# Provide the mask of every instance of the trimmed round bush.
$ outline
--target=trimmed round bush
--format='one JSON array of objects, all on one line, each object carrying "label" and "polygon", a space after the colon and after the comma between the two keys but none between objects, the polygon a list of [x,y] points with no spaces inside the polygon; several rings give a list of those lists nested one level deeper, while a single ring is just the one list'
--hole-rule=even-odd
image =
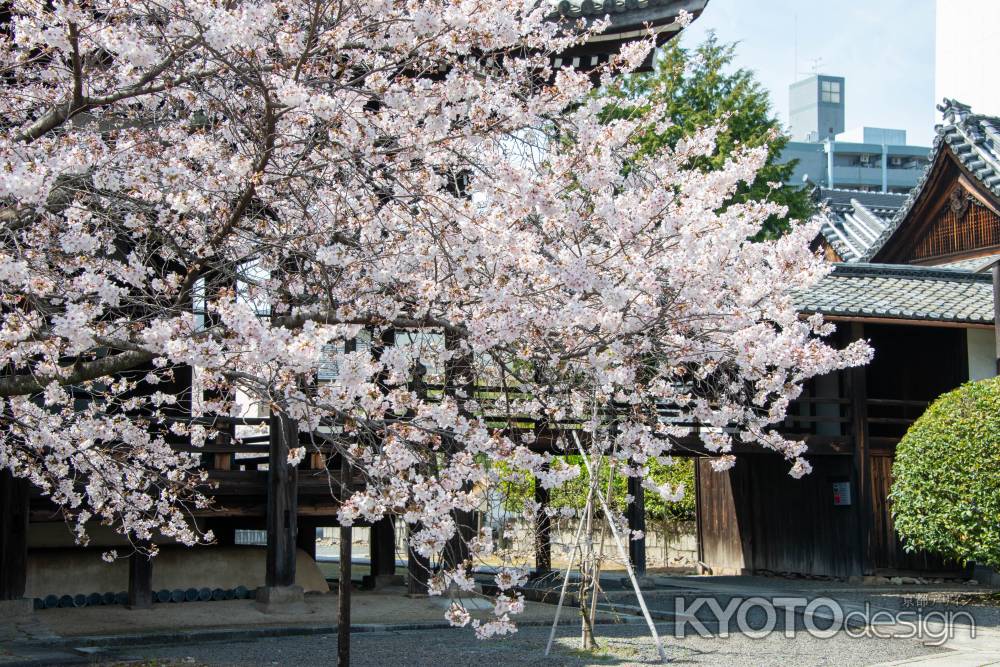
[{"label": "trimmed round bush", "polygon": [[966,384],[938,398],[912,426],[898,445],[893,468],[892,505],[895,526],[908,550],[927,550],[964,565],[973,562],[1000,568],[1000,377]]}]

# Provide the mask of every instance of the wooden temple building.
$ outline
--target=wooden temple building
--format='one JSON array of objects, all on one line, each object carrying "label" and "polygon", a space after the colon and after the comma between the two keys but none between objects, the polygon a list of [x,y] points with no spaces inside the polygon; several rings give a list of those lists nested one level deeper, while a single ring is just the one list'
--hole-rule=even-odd
[{"label": "wooden temple building", "polygon": [[766,453],[747,453],[733,470],[721,475],[711,472],[705,460],[697,464],[699,560],[712,572],[772,571],[844,577],[906,572],[957,573],[961,568],[926,554],[905,552],[894,530],[888,499],[895,445],[933,398],[967,381],[997,374],[994,289],[995,263],[1000,257],[1000,119],[976,114],[958,102],[945,99],[927,172],[909,195],[817,189],[814,196],[826,207],[816,245],[835,266],[831,274],[797,298],[803,314],[821,312],[838,325],[840,341],[867,338],[876,352],[872,364],[812,380],[783,427],[807,441],[813,473],[798,481],[787,476],[783,462]]}]

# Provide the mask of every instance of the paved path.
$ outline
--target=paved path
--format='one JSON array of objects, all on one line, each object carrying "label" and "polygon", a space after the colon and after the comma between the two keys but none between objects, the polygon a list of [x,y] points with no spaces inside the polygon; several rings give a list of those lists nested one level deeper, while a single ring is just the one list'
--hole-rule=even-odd
[{"label": "paved path", "polygon": [[[553,655],[545,658],[543,651],[548,633],[544,628],[523,628],[510,639],[480,641],[464,630],[421,632],[366,633],[352,637],[352,665],[356,667],[439,667],[445,664],[473,665],[487,667],[524,666],[645,665],[658,664],[655,648],[642,625],[631,624],[624,626],[603,626],[597,631],[603,649],[592,655],[577,651],[579,639],[575,628],[566,628],[560,635]],[[848,667],[917,658],[940,653],[941,649],[930,649],[914,641],[858,640],[841,635],[821,641],[804,634],[790,640],[778,635],[760,641],[733,634],[729,639],[673,638],[671,624],[660,624],[658,629],[665,635],[668,656],[674,664],[777,667],[820,665]],[[154,661],[157,666],[190,664],[217,667],[244,666],[251,667],[272,665],[298,667],[329,665],[335,661],[336,637],[332,635],[303,638],[265,639],[247,642],[210,643],[172,647],[151,647],[123,651],[107,656],[109,666],[116,660],[135,659]]]},{"label": "paved path", "polygon": [[[258,613],[249,601],[215,602],[164,605],[144,613],[112,608],[49,610],[38,612],[30,629],[35,641],[7,642],[0,632],[0,667],[6,664],[50,665],[65,662],[114,665],[135,660],[153,661],[157,665],[290,665],[296,667],[332,664],[336,651],[334,594],[310,598],[310,615],[287,619]],[[646,599],[666,639],[670,659],[681,664],[769,665],[921,665],[932,667],[1000,664],[1000,631],[995,610],[979,608],[984,623],[974,640],[960,630],[941,647],[927,646],[916,639],[848,636],[844,631],[824,639],[805,632],[806,617],[792,616],[791,637],[784,636],[784,610],[778,612],[777,632],[757,640],[732,628],[724,634],[706,606],[692,617],[677,616],[679,604],[689,608],[699,597],[708,597],[723,608],[735,598],[796,596],[837,598],[845,611],[866,609],[900,611],[907,591],[892,587],[882,589],[824,582],[748,577],[680,577],[654,576],[647,579]],[[446,662],[472,662],[475,667],[498,667],[502,665],[655,665],[656,652],[644,624],[637,617],[636,599],[616,575],[606,578],[608,594],[603,603],[605,621],[623,615],[628,624],[599,626],[603,649],[595,654],[579,653],[576,610],[568,608],[554,656],[542,656],[553,606],[531,603],[520,630],[512,639],[477,641],[470,630],[442,628],[444,599],[414,600],[402,596],[402,589],[360,593],[353,600],[355,620],[368,626],[351,640],[355,666],[428,665],[438,667]],[[700,636],[690,624],[682,638],[674,632],[693,617],[703,622],[710,636]],[[768,615],[759,607],[749,617],[755,628]],[[901,630],[890,622],[877,626],[884,636]],[[410,630],[407,624],[434,624],[434,629]],[[819,612],[811,620],[824,627],[824,616]],[[23,626],[17,634],[29,640]],[[135,640],[147,646],[129,648]]]}]

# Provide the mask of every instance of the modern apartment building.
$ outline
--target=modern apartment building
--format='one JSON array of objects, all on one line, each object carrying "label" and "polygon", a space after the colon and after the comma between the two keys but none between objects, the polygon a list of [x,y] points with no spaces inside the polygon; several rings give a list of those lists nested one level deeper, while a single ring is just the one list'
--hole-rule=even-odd
[{"label": "modern apartment building", "polygon": [[928,164],[929,147],[907,145],[905,130],[866,127],[844,132],[846,83],[845,78],[815,74],[790,86],[789,130],[792,138],[780,157],[783,162],[798,161],[789,183],[798,185],[807,180],[821,187],[868,191],[905,193],[915,187]]}]

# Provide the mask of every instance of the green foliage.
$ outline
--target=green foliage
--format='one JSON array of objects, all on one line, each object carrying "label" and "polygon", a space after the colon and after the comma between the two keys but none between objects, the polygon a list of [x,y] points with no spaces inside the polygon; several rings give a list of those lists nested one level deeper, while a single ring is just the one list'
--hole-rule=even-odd
[{"label": "green foliage", "polygon": [[[769,96],[750,70],[732,67],[736,52],[736,44],[723,44],[711,33],[704,43],[693,49],[683,48],[677,39],[670,41],[660,52],[654,72],[629,76],[604,93],[612,103],[615,98],[644,98],[653,103],[666,105],[665,116],[649,117],[650,125],[640,138],[640,155],[649,154],[665,146],[674,147],[680,139],[692,135],[697,129],[721,123],[723,128],[718,137],[716,154],[696,165],[708,170],[721,168],[737,147],[769,146],[769,160],[752,185],[741,187],[730,203],[767,200],[787,205],[790,219],[803,220],[811,216],[814,206],[806,189],[797,185],[772,189],[770,183],[783,183],[791,177],[795,162],[777,165],[776,160],[789,140],[771,109]],[[626,110],[609,103],[607,113],[609,117],[631,117],[636,113],[650,115],[651,105]],[[788,219],[768,220],[762,235],[766,237],[780,236],[788,227]],[[672,125],[659,133],[654,126],[665,119]]]},{"label": "green foliage", "polygon": [[[685,496],[679,502],[666,502],[655,493],[649,492],[645,493],[645,507],[648,520],[693,520],[695,516],[694,473],[694,459],[675,459],[670,465],[651,460],[649,464],[649,478],[658,485],[669,482],[672,489],[683,482],[685,489]],[[580,476],[553,490],[550,497],[550,506],[558,509],[565,508],[584,509],[590,480],[579,456],[571,455],[560,458],[559,465],[572,465],[581,467]],[[533,482],[501,464],[505,509],[512,512],[523,511],[525,500],[533,498]],[[624,512],[627,489],[626,477],[619,473],[615,475],[612,485],[612,506]],[[603,494],[607,488],[610,465],[606,463],[598,468],[600,488]]]},{"label": "green foliage", "polygon": [[909,550],[923,549],[964,564],[971,561],[1000,568],[1000,405],[1000,378],[968,383],[938,398],[910,429],[898,446],[893,469],[894,480],[891,495],[895,525]]}]

